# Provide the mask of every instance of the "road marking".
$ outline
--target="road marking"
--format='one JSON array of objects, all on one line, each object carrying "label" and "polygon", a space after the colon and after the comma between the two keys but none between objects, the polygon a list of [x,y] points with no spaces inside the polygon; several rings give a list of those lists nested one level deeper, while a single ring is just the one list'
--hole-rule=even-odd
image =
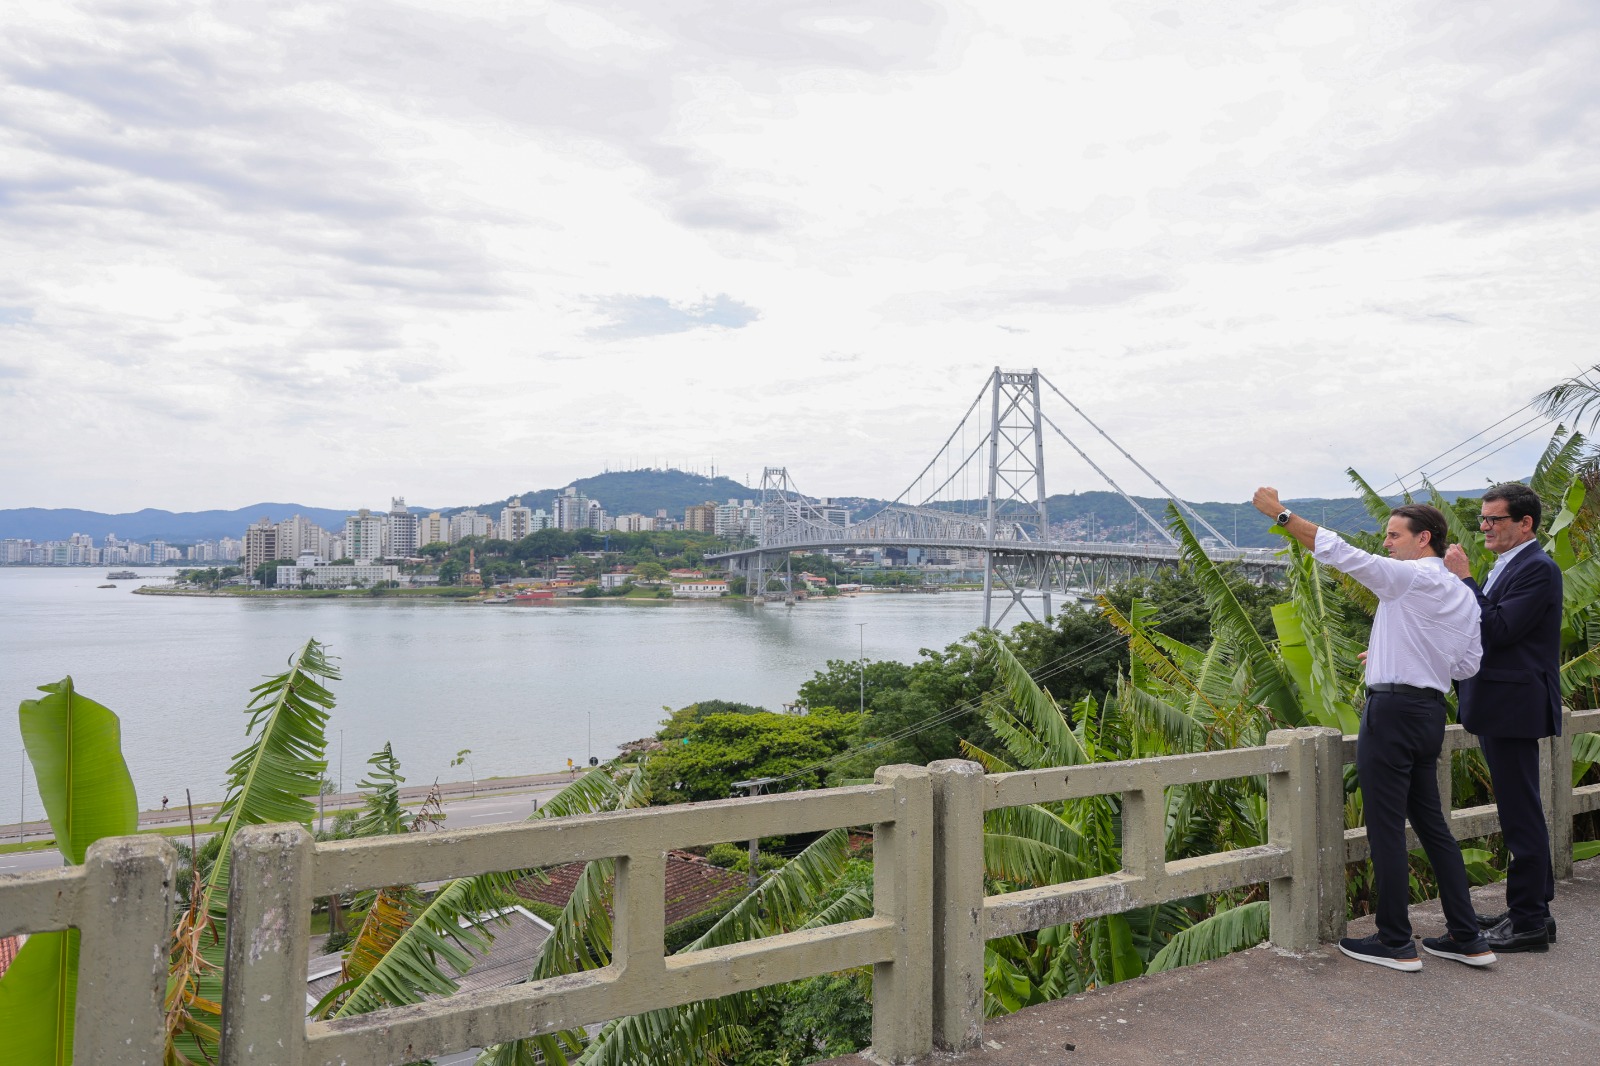
[{"label": "road marking", "polygon": [[486,817],[518,813],[517,809],[506,809],[499,810],[476,812],[469,815],[469,817]]}]

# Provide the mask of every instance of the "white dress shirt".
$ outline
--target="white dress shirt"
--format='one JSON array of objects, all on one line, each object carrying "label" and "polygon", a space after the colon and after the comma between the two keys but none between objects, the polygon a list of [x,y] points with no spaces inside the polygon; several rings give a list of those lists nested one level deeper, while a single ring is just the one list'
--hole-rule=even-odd
[{"label": "white dress shirt", "polygon": [[1415,560],[1399,560],[1360,551],[1326,528],[1316,530],[1313,554],[1317,560],[1344,572],[1375,593],[1379,601],[1370,636],[1366,666],[1366,684],[1399,683],[1449,692],[1452,679],[1470,678],[1477,672],[1481,656],[1480,609],[1472,589],[1445,569],[1442,559],[1431,554]]},{"label": "white dress shirt", "polygon": [[1489,588],[1503,572],[1505,567],[1513,557],[1533,542],[1532,538],[1498,555],[1495,562],[1481,587],[1482,591],[1486,594]]}]

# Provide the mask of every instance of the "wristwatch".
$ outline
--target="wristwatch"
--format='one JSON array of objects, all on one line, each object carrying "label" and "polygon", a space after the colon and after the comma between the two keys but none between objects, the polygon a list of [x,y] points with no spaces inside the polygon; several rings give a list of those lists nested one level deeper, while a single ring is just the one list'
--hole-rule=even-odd
[{"label": "wristwatch", "polygon": [[1286,508],[1275,518],[1275,524],[1281,527],[1286,527],[1293,512]]}]

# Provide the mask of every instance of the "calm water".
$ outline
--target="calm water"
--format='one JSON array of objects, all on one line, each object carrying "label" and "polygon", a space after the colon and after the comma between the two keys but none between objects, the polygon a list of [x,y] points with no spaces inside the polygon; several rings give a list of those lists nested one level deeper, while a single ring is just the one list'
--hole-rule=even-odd
[{"label": "calm water", "polygon": [[330,776],[338,777],[341,739],[345,788],[361,779],[366,757],[388,740],[413,783],[469,776],[447,764],[457,750],[468,747],[478,777],[554,770],[589,756],[610,757],[621,743],[653,733],[665,711],[711,697],[779,708],[828,659],[855,659],[862,621],[867,658],[911,660],[922,647],[943,647],[976,627],[981,617],[981,594],[883,595],[808,601],[792,608],[709,601],[606,602],[520,608],[409,601],[245,600],[135,596],[134,586],[161,583],[161,568],[135,568],[147,579],[104,590],[105,568],[2,568],[0,576],[0,823],[13,822],[23,801],[29,818],[42,816],[30,768],[25,776],[15,706],[43,684],[71,675],[79,692],[110,707],[122,721],[123,747],[143,807],[158,806],[164,793],[178,804],[187,786],[198,799],[220,799],[230,758],[243,744],[249,688],[282,669],[286,658],[310,636],[326,644],[343,671],[330,728]]}]

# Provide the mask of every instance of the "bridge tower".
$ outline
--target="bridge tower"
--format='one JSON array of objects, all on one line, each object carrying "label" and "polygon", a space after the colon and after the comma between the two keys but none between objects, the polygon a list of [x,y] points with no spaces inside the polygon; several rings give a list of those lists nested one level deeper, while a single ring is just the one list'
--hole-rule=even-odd
[{"label": "bridge tower", "polygon": [[[1037,546],[1049,539],[1039,375],[1037,368],[1027,371],[1008,371],[996,366],[989,381],[991,416],[989,420],[983,624],[998,626],[1016,606],[1038,621],[1050,615],[1051,586],[1064,585],[1059,560],[1049,555],[1006,549],[1031,544]],[[1028,590],[1039,590],[1042,612],[1036,617],[1023,598]],[[1005,604],[996,618],[994,612],[997,597]]]}]

